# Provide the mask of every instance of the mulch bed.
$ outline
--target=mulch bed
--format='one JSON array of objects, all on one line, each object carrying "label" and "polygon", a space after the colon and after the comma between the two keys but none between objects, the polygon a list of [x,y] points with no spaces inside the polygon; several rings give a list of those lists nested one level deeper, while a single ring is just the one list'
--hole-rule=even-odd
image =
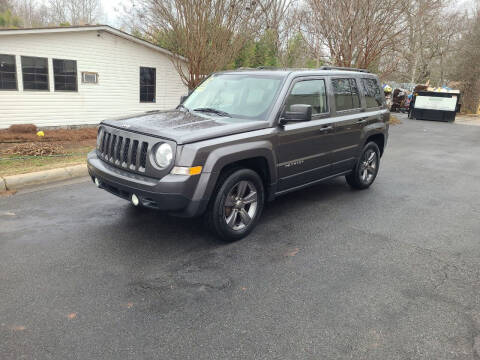
[{"label": "mulch bed", "polygon": [[17,144],[9,148],[4,152],[7,154],[13,155],[28,156],[43,156],[60,155],[65,153],[65,148],[61,145],[51,143],[31,142],[25,143]]},{"label": "mulch bed", "polygon": [[0,155],[32,156],[45,156],[60,155],[68,153],[75,153],[89,147],[94,148],[96,143],[97,127],[90,127],[74,129],[51,129],[43,130],[44,136],[38,136],[36,126],[29,124],[23,124],[21,125],[13,125],[8,129],[0,130]]},{"label": "mulch bed", "polygon": [[86,140],[95,140],[97,133],[97,127],[88,127],[90,128],[68,129],[60,129],[44,130],[44,136],[40,137],[36,135],[36,131],[28,132],[20,132],[9,130],[11,129],[0,130],[0,143],[12,143],[35,142],[55,142],[59,141],[64,142],[76,142]]}]

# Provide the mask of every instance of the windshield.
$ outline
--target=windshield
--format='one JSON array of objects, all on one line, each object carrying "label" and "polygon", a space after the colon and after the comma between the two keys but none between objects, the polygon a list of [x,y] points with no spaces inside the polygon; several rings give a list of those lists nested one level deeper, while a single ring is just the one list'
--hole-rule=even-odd
[{"label": "windshield", "polygon": [[194,92],[186,99],[182,105],[189,110],[207,112],[221,116],[228,116],[240,118],[264,120],[265,119],[282,82],[283,78],[270,76],[241,74],[217,74],[210,77],[194,90]]}]

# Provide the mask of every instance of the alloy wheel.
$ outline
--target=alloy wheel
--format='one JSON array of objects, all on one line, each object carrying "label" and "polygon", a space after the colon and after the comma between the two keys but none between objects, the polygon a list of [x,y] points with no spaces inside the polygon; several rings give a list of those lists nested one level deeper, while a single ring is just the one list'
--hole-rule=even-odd
[{"label": "alloy wheel", "polygon": [[376,152],[372,149],[368,149],[365,153],[360,164],[359,171],[360,180],[365,184],[368,184],[373,181],[374,177],[375,177],[378,165],[378,157]]},{"label": "alloy wheel", "polygon": [[253,220],[257,212],[258,196],[258,192],[255,186],[252,182],[245,180],[241,180],[232,187],[225,199],[224,208],[224,219],[226,223],[231,229],[236,231],[241,230],[248,226]]}]

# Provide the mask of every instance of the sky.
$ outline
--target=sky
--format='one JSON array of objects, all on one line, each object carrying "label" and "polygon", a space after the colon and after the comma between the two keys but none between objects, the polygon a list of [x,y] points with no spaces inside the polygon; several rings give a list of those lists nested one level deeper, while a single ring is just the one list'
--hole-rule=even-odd
[{"label": "sky", "polygon": [[[126,9],[132,8],[132,3],[139,0],[100,0],[101,5],[103,14],[99,20],[99,23],[106,24],[110,25],[114,27],[120,27],[123,25],[122,20],[122,14],[124,15]],[[460,10],[468,10],[472,9],[475,2],[475,0],[458,0],[456,1],[452,1],[451,6],[453,9]],[[49,0],[38,0],[41,2],[46,2]]]},{"label": "sky", "polygon": [[101,22],[109,25],[119,27],[121,24],[120,14],[123,12],[124,7],[128,8],[131,7],[131,0],[101,0],[101,2],[103,13],[102,20]]}]

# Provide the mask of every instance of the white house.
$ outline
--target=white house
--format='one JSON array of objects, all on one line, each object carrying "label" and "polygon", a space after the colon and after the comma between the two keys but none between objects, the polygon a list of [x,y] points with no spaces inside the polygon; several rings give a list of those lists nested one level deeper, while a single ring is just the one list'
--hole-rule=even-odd
[{"label": "white house", "polygon": [[13,124],[33,124],[41,126],[96,124],[105,119],[154,110],[174,108],[187,91],[170,59],[172,53],[155,45],[108,26],[107,25],[29,29],[0,30],[0,128],[5,128]]}]

